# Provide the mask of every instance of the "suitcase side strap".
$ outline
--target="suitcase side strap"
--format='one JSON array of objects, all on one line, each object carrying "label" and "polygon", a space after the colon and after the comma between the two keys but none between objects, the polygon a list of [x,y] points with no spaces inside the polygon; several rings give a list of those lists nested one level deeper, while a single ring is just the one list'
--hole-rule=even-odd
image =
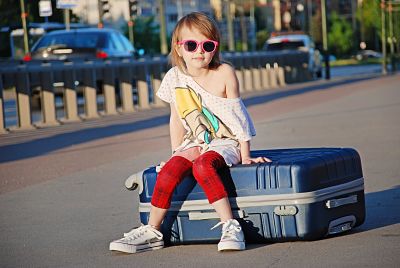
[{"label": "suitcase side strap", "polygon": [[[189,216],[189,220],[201,220],[216,219],[220,219],[220,218],[216,212],[189,212],[188,215]],[[245,211],[243,210],[233,210],[232,213],[234,218],[243,218],[247,217]]]},{"label": "suitcase side strap", "polygon": [[350,196],[338,199],[333,199],[329,200],[326,202],[326,206],[328,209],[335,208],[339,207],[344,205],[357,203],[357,195],[352,195]]}]

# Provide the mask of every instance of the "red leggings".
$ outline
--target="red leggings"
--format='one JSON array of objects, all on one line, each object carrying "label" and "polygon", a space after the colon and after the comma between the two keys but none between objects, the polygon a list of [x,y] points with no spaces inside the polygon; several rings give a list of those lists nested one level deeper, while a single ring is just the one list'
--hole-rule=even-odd
[{"label": "red leggings", "polygon": [[162,168],[158,175],[151,202],[153,206],[165,209],[169,209],[173,193],[177,185],[192,171],[195,178],[204,191],[210,204],[223,198],[227,197],[227,194],[217,171],[221,168],[226,166],[225,160],[221,155],[214,151],[209,151],[199,156],[194,162],[192,162],[181,156],[173,156]]}]

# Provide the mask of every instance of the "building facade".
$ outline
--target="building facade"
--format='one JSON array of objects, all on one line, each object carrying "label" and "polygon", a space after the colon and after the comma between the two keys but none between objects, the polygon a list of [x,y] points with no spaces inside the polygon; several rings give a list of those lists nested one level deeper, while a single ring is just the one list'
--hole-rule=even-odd
[{"label": "building facade", "polygon": [[[254,46],[256,31],[265,30],[269,33],[276,31],[302,30],[308,33],[314,37],[315,41],[319,42],[321,29],[320,21],[321,13],[321,0],[140,0],[138,3],[138,16],[147,17],[153,16],[156,24],[159,24],[159,4],[164,2],[165,19],[167,36],[170,36],[177,21],[183,16],[194,11],[198,11],[203,12],[215,18],[220,26],[222,35],[223,42],[226,44],[228,38],[227,23],[227,8],[229,4],[233,21],[234,40],[243,40],[243,31],[245,31],[250,48]],[[104,26],[119,29],[125,26],[129,18],[128,0],[109,0],[110,6],[110,11],[108,16],[104,21]],[[357,5],[362,1],[358,0],[326,0],[328,15],[333,11],[350,22],[354,29],[358,29],[356,14]],[[81,0],[73,11],[84,22],[89,24],[96,25],[99,21],[98,0]],[[241,17],[239,12],[240,8],[243,8],[245,15]],[[258,15],[256,21],[254,15],[255,9]]]},{"label": "building facade", "polygon": [[[214,14],[209,1],[199,0],[163,0],[164,4],[165,16],[167,29],[167,33],[170,34],[178,20],[184,15],[194,11],[200,11],[212,16]],[[107,27],[120,28],[129,21],[129,15],[128,0],[109,0],[110,8],[109,15],[105,17],[104,22]],[[97,25],[99,21],[98,0],[82,0],[78,2],[78,6],[71,11],[80,18],[81,18],[82,22],[93,25]],[[142,16],[147,17],[154,16],[156,23],[159,23],[159,8],[160,0],[142,0],[138,2],[138,16]]]}]

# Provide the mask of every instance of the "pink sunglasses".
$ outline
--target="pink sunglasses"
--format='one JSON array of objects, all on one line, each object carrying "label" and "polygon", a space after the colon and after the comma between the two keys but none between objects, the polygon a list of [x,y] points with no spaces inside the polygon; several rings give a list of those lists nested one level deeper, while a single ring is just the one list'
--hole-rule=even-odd
[{"label": "pink sunglasses", "polygon": [[183,45],[185,50],[189,52],[193,52],[197,51],[199,45],[201,45],[203,51],[210,53],[214,52],[216,49],[218,45],[218,42],[213,40],[207,40],[199,42],[195,40],[183,40],[176,43],[179,45]]}]

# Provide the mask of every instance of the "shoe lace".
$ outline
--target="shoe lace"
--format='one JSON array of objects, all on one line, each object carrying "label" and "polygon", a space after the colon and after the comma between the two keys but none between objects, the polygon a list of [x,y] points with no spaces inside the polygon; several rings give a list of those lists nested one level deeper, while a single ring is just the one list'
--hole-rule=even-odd
[{"label": "shoe lace", "polygon": [[220,226],[221,225],[223,225],[222,234],[223,237],[226,238],[234,238],[236,237],[236,233],[241,231],[241,227],[236,225],[231,221],[227,221],[229,222],[220,222],[218,223],[210,229],[212,230]]},{"label": "shoe lace", "polygon": [[[145,234],[146,232],[151,231],[151,226],[147,225],[142,225],[142,226],[135,228],[134,228],[130,231],[128,233],[124,233],[124,238],[122,239],[129,240],[134,240],[139,238]],[[162,239],[162,235],[156,232],[153,232],[157,237],[158,238]]]},{"label": "shoe lace", "polygon": [[220,226],[221,225],[222,225],[226,222],[220,222],[218,223],[209,230],[212,230]]},{"label": "shoe lace", "polygon": [[126,233],[124,233],[124,238],[127,240],[136,239],[140,237],[145,233],[147,228],[144,227],[147,227],[143,225],[137,228],[134,228],[128,232]]}]

